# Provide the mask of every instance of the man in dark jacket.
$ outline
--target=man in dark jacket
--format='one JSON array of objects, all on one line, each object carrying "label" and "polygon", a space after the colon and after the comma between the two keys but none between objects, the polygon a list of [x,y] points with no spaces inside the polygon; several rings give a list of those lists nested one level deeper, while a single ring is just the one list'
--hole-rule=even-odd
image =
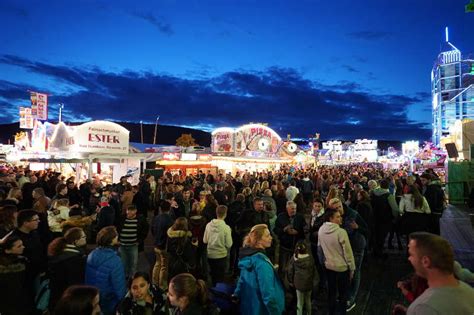
[{"label": "man in dark jacket", "polygon": [[439,180],[435,179],[433,175],[426,173],[420,176],[420,179],[423,185],[423,194],[427,201],[429,205],[431,212],[429,215],[431,219],[429,224],[431,232],[438,235],[440,234],[439,220],[444,210],[445,198],[444,192],[441,187]]},{"label": "man in dark jacket", "polygon": [[236,231],[239,236],[242,240],[244,236],[248,234],[248,233],[254,225],[261,224],[266,224],[270,228],[269,217],[268,213],[263,210],[265,210],[264,205],[264,201],[258,197],[253,200],[253,209],[247,209],[241,213],[241,214],[235,225]]},{"label": "man in dark jacket", "polygon": [[36,279],[39,279],[39,276],[45,273],[47,269],[47,262],[46,249],[44,244],[42,244],[41,240],[36,230],[38,229],[39,221],[39,217],[36,211],[32,210],[23,210],[18,213],[17,219],[18,227],[12,234],[20,238],[22,241],[25,248],[23,254],[27,259],[26,270],[26,277],[25,282],[28,286],[27,290],[30,296],[33,297],[35,293],[34,283]]},{"label": "man in dark jacket", "polygon": [[80,208],[82,207],[82,197],[80,192],[76,185],[75,185],[73,181],[67,181],[67,194],[69,201],[69,205],[72,206]]},{"label": "man in dark jacket", "polygon": [[97,216],[97,231],[99,231],[103,228],[109,226],[113,226],[114,224],[115,216],[115,212],[114,208],[109,205],[109,201],[107,197],[101,197],[100,204],[100,209]]},{"label": "man in dark jacket", "polygon": [[156,255],[156,259],[152,275],[153,283],[165,291],[167,288],[167,274],[168,256],[166,251],[167,235],[167,231],[173,224],[173,220],[170,215],[169,212],[171,208],[171,204],[167,201],[162,201],[160,207],[160,213],[154,219],[152,227],[152,234],[154,237],[154,250]]},{"label": "man in dark jacket", "polygon": [[305,232],[306,222],[304,216],[300,213],[296,213],[297,207],[296,203],[292,201],[288,201],[286,205],[287,211],[279,214],[275,223],[274,232],[277,236],[279,240],[280,249],[279,254],[279,273],[283,278],[289,260],[293,254],[297,242],[305,239]]},{"label": "man in dark jacket", "polygon": [[224,192],[225,183],[223,182],[219,182],[221,183],[216,184],[216,191],[213,192],[213,195],[215,199],[218,203],[220,205],[227,205],[227,197]]},{"label": "man in dark jacket", "polygon": [[386,235],[387,236],[391,229],[393,220],[399,216],[399,210],[394,195],[389,193],[389,184],[387,180],[384,179],[380,181],[380,186],[375,186],[377,187],[371,191],[371,206],[372,206],[375,224],[374,239],[374,255],[377,257],[387,258],[387,255],[383,253]]},{"label": "man in dark jacket", "polygon": [[140,189],[139,186],[134,185],[132,188],[134,195],[132,203],[137,207],[138,213],[138,214],[142,215],[146,218],[148,213],[149,207],[149,195],[145,195],[144,193],[144,189]]}]

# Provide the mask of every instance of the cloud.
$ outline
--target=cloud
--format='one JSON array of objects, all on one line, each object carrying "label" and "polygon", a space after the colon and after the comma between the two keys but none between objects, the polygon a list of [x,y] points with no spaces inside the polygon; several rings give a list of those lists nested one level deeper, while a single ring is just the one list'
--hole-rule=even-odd
[{"label": "cloud", "polygon": [[345,64],[341,65],[341,67],[345,69],[349,72],[355,73],[359,73],[360,71],[349,65]]},{"label": "cloud", "polygon": [[163,20],[162,18],[158,18],[151,13],[143,13],[135,12],[131,14],[133,15],[132,16],[139,18],[147,22],[148,22],[154,26],[162,33],[166,35],[170,36],[174,34],[174,30],[173,30],[171,25]]},{"label": "cloud", "polygon": [[355,32],[347,33],[346,35],[353,38],[371,41],[385,39],[390,37],[394,34],[389,32],[375,31],[359,31]]},{"label": "cloud", "polygon": [[[135,72],[131,71],[116,73],[106,72],[97,67],[77,68],[40,63],[12,56],[0,56],[0,62],[20,67],[35,73],[42,74],[63,84],[77,86],[77,89],[50,97],[52,104],[65,103],[65,120],[88,119],[111,119],[119,121],[143,121],[153,123],[157,114],[161,116],[160,123],[171,125],[209,127],[236,126],[253,121],[266,122],[281,134],[291,133],[295,137],[304,137],[319,131],[323,139],[336,138],[352,139],[361,138],[404,140],[413,138],[424,140],[430,136],[429,125],[409,119],[407,112],[409,106],[423,101],[421,97],[392,94],[378,94],[365,89],[357,83],[345,81],[329,85],[307,79],[297,70],[290,68],[273,67],[260,71],[236,70],[217,75],[190,79],[152,72]],[[0,95],[4,96],[6,102],[15,102],[22,95],[27,98],[24,87],[8,81],[0,81]],[[17,121],[16,116],[0,118],[4,122]]]}]

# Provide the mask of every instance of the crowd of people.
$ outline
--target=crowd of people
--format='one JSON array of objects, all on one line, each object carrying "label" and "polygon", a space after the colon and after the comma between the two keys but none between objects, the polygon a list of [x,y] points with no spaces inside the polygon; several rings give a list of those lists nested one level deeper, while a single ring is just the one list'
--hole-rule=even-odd
[{"label": "crowd of people", "polygon": [[[396,306],[393,311],[398,314],[472,314],[474,310],[474,290],[462,281],[473,282],[473,275],[454,261],[453,251],[448,242],[439,236],[439,220],[446,206],[445,195],[437,174],[430,170],[420,175],[400,170],[388,170],[375,163],[301,169],[287,166],[278,171],[212,175],[201,172],[191,175],[166,173],[157,179],[149,175],[142,175],[137,185],[131,185],[124,175],[117,184],[105,185],[97,178],[79,183],[77,179],[51,170],[35,171],[20,167],[5,167],[0,172],[0,314],[7,314],[194,314],[281,314],[285,313],[310,314],[316,313],[315,300],[325,295],[329,314],[345,314],[355,307],[365,259],[369,255],[382,262],[387,259],[387,249],[407,250],[416,275],[396,284],[407,298],[407,304]],[[155,256],[151,270],[138,270],[139,255],[150,232]]]}]

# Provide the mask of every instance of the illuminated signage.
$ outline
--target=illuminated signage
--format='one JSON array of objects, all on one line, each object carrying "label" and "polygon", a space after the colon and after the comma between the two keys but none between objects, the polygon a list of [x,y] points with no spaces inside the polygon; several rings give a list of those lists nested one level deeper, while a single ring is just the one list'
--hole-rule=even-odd
[{"label": "illuminated signage", "polygon": [[193,153],[182,153],[181,156],[181,160],[184,161],[195,161],[197,158],[197,154]]},{"label": "illuminated signage", "polygon": [[167,160],[171,161],[180,160],[180,153],[176,153],[167,152],[163,153],[163,160]]}]

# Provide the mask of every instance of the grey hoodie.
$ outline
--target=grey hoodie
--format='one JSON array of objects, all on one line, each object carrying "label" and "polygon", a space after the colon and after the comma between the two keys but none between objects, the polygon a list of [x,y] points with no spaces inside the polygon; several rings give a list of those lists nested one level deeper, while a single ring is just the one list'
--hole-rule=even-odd
[{"label": "grey hoodie", "polygon": [[325,260],[324,262],[327,269],[338,272],[343,272],[348,270],[353,271],[355,270],[355,263],[353,253],[346,230],[342,228],[337,224],[330,222],[325,222],[318,231],[318,243],[321,247],[323,251]]},{"label": "grey hoodie", "polygon": [[229,249],[231,248],[232,244],[231,230],[224,220],[218,219],[214,219],[207,224],[205,230],[203,239],[203,243],[208,244],[207,247],[208,258],[213,259],[218,259],[226,257]]}]

